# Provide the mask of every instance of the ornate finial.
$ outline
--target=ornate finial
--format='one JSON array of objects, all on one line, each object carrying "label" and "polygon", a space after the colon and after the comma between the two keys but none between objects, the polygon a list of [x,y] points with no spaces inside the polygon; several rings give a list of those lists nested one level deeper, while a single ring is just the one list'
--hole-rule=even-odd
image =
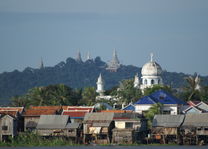
[{"label": "ornate finial", "polygon": [[78,52],[76,60],[78,62],[82,62],[81,54],[79,49],[78,48]]},{"label": "ornate finial", "polygon": [[154,54],[152,53],[150,53],[151,62],[153,62],[153,58]]},{"label": "ornate finial", "polygon": [[40,69],[43,69],[44,67],[42,56],[41,58]]}]

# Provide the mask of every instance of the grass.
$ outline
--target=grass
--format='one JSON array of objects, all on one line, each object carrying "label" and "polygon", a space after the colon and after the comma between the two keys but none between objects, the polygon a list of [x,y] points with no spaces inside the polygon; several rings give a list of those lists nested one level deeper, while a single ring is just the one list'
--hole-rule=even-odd
[{"label": "grass", "polygon": [[72,141],[62,138],[48,138],[48,139],[41,137],[36,134],[32,133],[24,133],[22,134],[21,134],[15,138],[8,138],[8,141],[6,142],[0,142],[0,146],[6,146],[10,147],[25,146],[29,147],[38,146],[74,146],[79,144],[73,144]]},{"label": "grass", "polygon": [[[4,146],[11,147],[31,147],[48,146],[81,146],[86,144],[75,144],[71,141],[67,139],[63,138],[45,138],[41,137],[34,133],[30,133],[29,132],[20,134],[15,138],[9,138],[7,142],[0,142],[0,147],[6,147]],[[176,144],[98,144],[98,146],[162,146],[169,146],[178,145]]]}]

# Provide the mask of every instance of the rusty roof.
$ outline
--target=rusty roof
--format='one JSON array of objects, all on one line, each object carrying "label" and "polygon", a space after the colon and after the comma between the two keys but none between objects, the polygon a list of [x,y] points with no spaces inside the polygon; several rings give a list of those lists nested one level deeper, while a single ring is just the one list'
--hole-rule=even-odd
[{"label": "rusty roof", "polygon": [[152,126],[155,127],[180,127],[184,120],[185,116],[183,115],[155,115],[153,121]]},{"label": "rusty roof", "polygon": [[81,111],[64,111],[63,110],[62,115],[69,115],[71,119],[72,118],[84,118],[85,114],[89,112],[83,111],[85,112]]},{"label": "rusty roof", "polygon": [[62,106],[63,110],[64,110],[68,111],[66,110],[71,111],[86,111],[91,112],[95,109],[94,108],[93,106]]},{"label": "rusty roof", "polygon": [[18,111],[0,111],[0,115],[9,115],[15,117],[19,116],[18,115]]},{"label": "rusty roof", "polygon": [[108,123],[112,121],[113,121],[114,113],[109,113],[111,112],[107,113],[103,112],[100,112],[96,113],[86,113],[84,119],[84,123],[89,123],[87,122],[91,123],[95,123],[93,122],[100,123],[106,123],[106,122]]},{"label": "rusty roof", "polygon": [[39,123],[38,121],[37,129],[62,129],[66,128],[66,127],[70,120],[69,116],[65,115],[41,115],[40,118]]},{"label": "rusty roof", "polygon": [[184,122],[182,126],[185,127],[207,127],[208,125],[208,113],[202,113],[198,114],[187,114],[185,117],[185,118]]},{"label": "rusty roof", "polygon": [[25,111],[24,116],[33,116],[48,115],[52,115],[57,114],[57,110],[51,109],[29,109]]},{"label": "rusty roof", "polygon": [[30,109],[39,110],[61,110],[62,108],[62,106],[30,106],[29,110]]},{"label": "rusty roof", "polygon": [[106,112],[119,113],[132,113],[134,111],[124,110],[101,110],[101,112]]},{"label": "rusty roof", "polygon": [[0,107],[0,111],[19,111],[17,112],[22,113],[24,109],[24,107]]},{"label": "rusty roof", "polygon": [[187,104],[191,106],[195,106],[201,102],[202,101],[188,101]]}]

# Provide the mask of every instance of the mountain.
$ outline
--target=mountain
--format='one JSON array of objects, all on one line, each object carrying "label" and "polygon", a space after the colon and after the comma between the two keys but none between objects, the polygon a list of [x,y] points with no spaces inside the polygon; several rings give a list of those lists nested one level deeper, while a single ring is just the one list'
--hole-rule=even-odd
[{"label": "mountain", "polygon": [[[0,74],[0,99],[6,100],[16,95],[21,95],[27,92],[31,88],[39,86],[46,86],[52,84],[58,84],[62,83],[73,88],[81,88],[89,86],[96,86],[96,82],[99,75],[101,72],[105,82],[105,89],[109,89],[119,84],[119,80],[120,81],[124,79],[128,79],[133,78],[136,73],[138,73],[140,77],[141,75],[140,73],[142,69],[131,65],[125,66],[126,65],[121,65],[117,72],[111,72],[105,69],[107,64],[102,61],[100,57],[97,57],[93,60],[88,60],[84,62],[77,61],[72,58],[68,58],[65,62],[61,62],[53,67],[46,67],[38,69],[31,68],[27,68],[22,72],[15,70],[12,72],[5,72]],[[187,75],[183,73],[170,72],[164,71],[162,76],[164,84],[170,85],[173,87],[180,87],[185,85],[185,81],[184,79]],[[208,77],[202,77],[203,83],[208,84]]]}]

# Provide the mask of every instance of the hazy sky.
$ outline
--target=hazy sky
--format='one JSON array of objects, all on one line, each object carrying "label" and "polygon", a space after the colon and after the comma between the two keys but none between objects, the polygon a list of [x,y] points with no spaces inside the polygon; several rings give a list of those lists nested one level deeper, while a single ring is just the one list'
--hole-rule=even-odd
[{"label": "hazy sky", "polygon": [[124,64],[132,64],[140,67],[149,60],[149,53],[153,52],[155,56],[154,59],[166,70],[172,72],[182,72],[192,74],[196,72],[202,75],[208,75],[208,63],[207,59],[208,53],[208,0],[0,0],[0,72],[11,71],[15,69],[22,70],[27,66],[35,68],[39,66],[42,56],[45,66],[53,66],[69,57],[75,57],[79,48],[84,59],[87,52],[89,51],[93,57],[100,56],[105,61],[111,60],[113,48],[116,48],[120,61]]}]

